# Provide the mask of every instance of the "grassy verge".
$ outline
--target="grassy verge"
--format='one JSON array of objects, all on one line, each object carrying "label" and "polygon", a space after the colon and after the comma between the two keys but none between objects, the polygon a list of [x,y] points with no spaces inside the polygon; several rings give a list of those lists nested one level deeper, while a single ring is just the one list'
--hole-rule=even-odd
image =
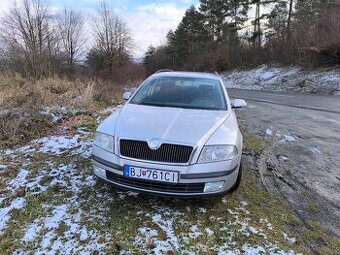
[{"label": "grassy verge", "polygon": [[[196,254],[215,254],[219,252],[245,252],[250,249],[269,251],[285,251],[306,252],[303,240],[297,237],[295,242],[289,242],[285,236],[292,237],[291,226],[299,226],[299,221],[282,201],[272,196],[260,185],[249,169],[249,163],[245,159],[244,166],[244,177],[240,189],[236,192],[225,196],[206,199],[165,199],[118,190],[101,182],[92,180],[92,172],[90,160],[80,155],[75,155],[74,151],[79,149],[80,144],[73,149],[66,150],[60,155],[39,152],[27,153],[18,152],[18,164],[27,164],[26,168],[30,173],[29,178],[23,186],[15,190],[15,195],[8,195],[5,205],[10,204],[15,197],[22,197],[27,202],[23,208],[12,210],[5,230],[0,239],[0,254],[9,254],[19,250],[27,254],[32,254],[38,251],[55,251],[61,253],[66,252],[68,246],[73,245],[72,253],[83,251],[113,254],[148,254],[154,252],[160,254],[188,254],[192,251]],[[33,223],[36,224],[37,233],[31,241],[23,241]],[[40,188],[28,189],[28,183],[37,182]],[[92,121],[83,123],[87,128],[94,129]],[[39,145],[34,145],[35,150],[39,149]],[[50,218],[56,218],[55,222]]]},{"label": "grassy verge", "polygon": [[[26,254],[32,254],[49,251],[61,254],[76,254],[82,252],[93,254],[191,254],[221,254],[232,253],[241,254],[251,251],[255,254],[271,253],[276,254],[292,254],[297,253],[310,254],[312,250],[319,254],[339,254],[339,240],[328,236],[317,222],[308,222],[308,228],[294,213],[285,201],[269,193],[259,182],[251,167],[252,161],[244,157],[244,176],[240,189],[233,194],[207,199],[168,199],[155,197],[119,190],[101,182],[93,179],[91,163],[88,157],[90,149],[91,132],[84,134],[84,130],[93,131],[96,125],[92,120],[87,120],[76,126],[82,130],[76,145],[63,149],[61,153],[40,151],[42,144],[36,143],[30,144],[27,151],[21,149],[15,150],[8,156],[4,156],[5,162],[12,166],[0,174],[3,181],[0,190],[6,199],[0,204],[1,211],[19,198],[24,199],[25,203],[23,207],[9,211],[9,218],[3,231],[0,235],[0,254],[11,254],[17,251]],[[245,135],[245,149],[260,154],[267,144],[262,138]],[[23,182],[20,172],[24,170],[30,172]],[[309,245],[320,239],[318,248]],[[315,210],[316,206],[311,204],[311,209]]]},{"label": "grassy verge", "polygon": [[8,148],[17,145],[26,143],[34,139],[45,135],[58,124],[69,117],[82,114],[91,115],[99,109],[112,105],[118,104],[121,100],[121,94],[124,89],[122,85],[112,83],[107,81],[87,79],[80,79],[70,80],[57,77],[45,78],[37,80],[32,80],[26,79],[17,74],[1,73],[0,76],[0,149]]}]

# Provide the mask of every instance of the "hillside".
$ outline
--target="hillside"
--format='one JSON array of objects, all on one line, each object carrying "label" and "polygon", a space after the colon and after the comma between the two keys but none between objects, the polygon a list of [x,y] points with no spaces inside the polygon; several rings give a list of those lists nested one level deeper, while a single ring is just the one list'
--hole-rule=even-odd
[{"label": "hillside", "polygon": [[271,67],[266,65],[262,65],[257,68],[249,70],[236,70],[224,73],[222,75],[223,80],[227,88],[236,88],[256,90],[281,91],[296,92],[319,94],[323,94],[340,95],[340,68],[334,68],[330,69],[322,68],[324,69],[305,70],[297,66],[275,67]]}]

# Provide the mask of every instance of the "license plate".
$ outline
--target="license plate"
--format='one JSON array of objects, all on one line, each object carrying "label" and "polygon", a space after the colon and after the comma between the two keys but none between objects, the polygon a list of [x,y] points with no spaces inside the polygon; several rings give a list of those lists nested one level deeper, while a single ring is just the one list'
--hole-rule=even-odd
[{"label": "license plate", "polygon": [[158,170],[148,169],[131,166],[125,165],[124,168],[124,176],[140,179],[156,181],[172,183],[178,183],[178,179],[179,173],[177,172],[162,170]]}]

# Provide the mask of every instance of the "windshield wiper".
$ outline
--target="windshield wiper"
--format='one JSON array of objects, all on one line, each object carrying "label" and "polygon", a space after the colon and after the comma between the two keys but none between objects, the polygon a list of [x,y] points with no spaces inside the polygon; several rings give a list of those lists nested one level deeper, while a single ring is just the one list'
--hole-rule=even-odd
[{"label": "windshield wiper", "polygon": [[166,107],[170,107],[166,104],[154,103],[142,102],[137,104],[140,105],[153,106]]},{"label": "windshield wiper", "polygon": [[161,107],[178,108],[188,109],[201,110],[226,110],[224,109],[217,108],[203,107],[192,106],[185,104],[172,105],[170,104],[155,103],[149,102],[142,102],[138,103],[130,102],[130,103],[139,105],[152,106]]}]

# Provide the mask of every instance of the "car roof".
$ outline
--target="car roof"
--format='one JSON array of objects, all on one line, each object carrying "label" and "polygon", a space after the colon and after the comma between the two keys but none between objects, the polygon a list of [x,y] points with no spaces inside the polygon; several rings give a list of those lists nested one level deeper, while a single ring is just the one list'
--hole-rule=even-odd
[{"label": "car roof", "polygon": [[220,80],[220,77],[217,75],[212,73],[194,72],[173,71],[172,71],[168,72],[161,72],[153,74],[152,77],[183,77],[194,78],[198,78],[213,79]]}]

